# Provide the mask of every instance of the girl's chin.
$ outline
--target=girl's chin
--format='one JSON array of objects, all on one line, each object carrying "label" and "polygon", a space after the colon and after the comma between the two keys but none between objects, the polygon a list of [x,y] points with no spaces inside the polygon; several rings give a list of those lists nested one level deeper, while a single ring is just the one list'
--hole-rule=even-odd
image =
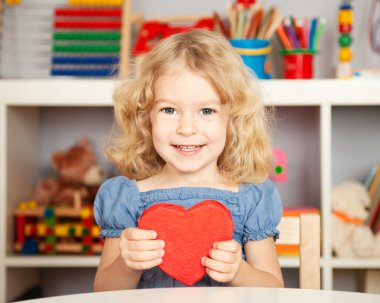
[{"label": "girl's chin", "polygon": [[167,164],[166,168],[168,172],[174,173],[180,175],[198,174],[205,175],[210,175],[208,176],[214,175],[216,171],[217,173],[217,167],[215,162],[215,167],[211,167],[210,165],[202,165],[198,163],[192,162],[194,163],[184,163],[188,161],[184,161],[181,163],[171,163]]}]

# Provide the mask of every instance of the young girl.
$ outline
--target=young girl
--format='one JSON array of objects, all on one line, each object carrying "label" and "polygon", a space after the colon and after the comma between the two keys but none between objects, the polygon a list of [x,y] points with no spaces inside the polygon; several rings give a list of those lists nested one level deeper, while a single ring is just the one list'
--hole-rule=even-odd
[{"label": "young girl", "polygon": [[201,263],[205,266],[207,274],[194,286],[216,286],[220,285],[241,286],[283,287],[283,281],[273,240],[278,237],[277,227],[282,214],[281,200],[273,183],[267,179],[272,167],[272,149],[268,133],[268,118],[256,82],[226,39],[201,29],[175,35],[162,41],[142,59],[131,78],[119,87],[114,94],[116,122],[120,130],[108,148],[108,156],[117,166],[123,175],[104,182],[99,190],[94,207],[96,221],[102,229],[101,236],[105,242],[94,285],[95,291],[140,288],[171,287],[185,286],[163,272],[158,267],[165,253],[165,243],[158,238],[155,231],[136,228],[139,217],[146,208],[161,202],[181,205],[188,208],[206,199],[217,200],[230,210],[234,224],[233,240],[214,243],[209,255],[202,258]]}]

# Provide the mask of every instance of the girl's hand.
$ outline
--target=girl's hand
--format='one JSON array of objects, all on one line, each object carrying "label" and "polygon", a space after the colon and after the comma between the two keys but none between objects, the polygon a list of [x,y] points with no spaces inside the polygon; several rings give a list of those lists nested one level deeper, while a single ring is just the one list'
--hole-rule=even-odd
[{"label": "girl's hand", "polygon": [[231,241],[216,242],[213,246],[209,253],[209,257],[203,257],[201,261],[202,265],[206,266],[206,271],[209,276],[215,281],[223,283],[227,283],[233,281],[237,274],[239,270],[242,259],[242,250],[240,244],[234,240],[229,240]]},{"label": "girl's hand", "polygon": [[130,268],[136,270],[140,270],[149,269],[154,267],[162,263],[162,258],[164,255],[164,249],[163,249],[165,245],[163,240],[155,240],[157,236],[157,232],[150,230],[146,230],[135,228],[125,228],[121,234],[119,242],[119,247],[121,256],[124,260],[125,264]]}]

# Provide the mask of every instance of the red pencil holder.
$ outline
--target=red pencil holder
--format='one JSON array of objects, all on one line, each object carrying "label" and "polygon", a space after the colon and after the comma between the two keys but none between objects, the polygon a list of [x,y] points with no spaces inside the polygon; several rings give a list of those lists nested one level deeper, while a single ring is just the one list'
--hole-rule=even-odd
[{"label": "red pencil holder", "polygon": [[283,56],[284,70],[284,79],[309,79],[313,78],[313,60],[316,53],[315,51],[300,49],[295,49],[291,50],[284,50],[280,52]]}]

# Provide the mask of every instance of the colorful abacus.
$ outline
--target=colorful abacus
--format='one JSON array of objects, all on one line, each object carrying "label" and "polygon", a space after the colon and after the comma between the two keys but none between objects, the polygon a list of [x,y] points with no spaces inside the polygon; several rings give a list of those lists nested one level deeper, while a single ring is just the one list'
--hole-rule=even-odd
[{"label": "colorful abacus", "polygon": [[82,227],[83,225],[82,232],[82,250],[83,254],[88,255],[92,255],[93,253],[93,246],[92,248],[93,240],[91,229],[93,224],[93,220],[92,207],[85,207],[83,208],[82,208],[80,213],[82,221]]},{"label": "colorful abacus", "polygon": [[47,207],[44,214],[44,221],[46,228],[44,241],[45,243],[44,248],[44,252],[47,254],[55,254],[56,252],[56,244],[57,240],[54,231],[54,227],[56,223],[55,215],[55,211],[53,207]]},{"label": "colorful abacus", "polygon": [[95,224],[91,205],[82,206],[82,202],[80,198],[80,194],[76,194],[76,204],[72,208],[48,206],[46,208],[38,206],[34,200],[21,202],[15,212],[16,220],[16,234],[15,251],[30,255],[40,253],[45,254],[68,253],[74,253],[88,255],[101,252],[103,243],[99,239],[100,228]]},{"label": "colorful abacus", "polygon": [[[105,77],[114,76],[118,73],[117,66],[119,61],[121,30],[121,21],[122,11],[120,7],[95,8],[81,7],[69,8],[56,8],[54,14],[55,17],[53,39],[54,40],[51,76],[58,76],[99,77]],[[107,1],[108,5],[115,5],[116,1]],[[100,5],[107,2],[103,1],[96,1],[96,4]],[[82,4],[82,2],[76,1],[76,5]]]},{"label": "colorful abacus", "polygon": [[338,38],[340,48],[339,55],[339,61],[336,73],[336,77],[343,79],[352,77],[352,67],[351,63],[352,57],[352,53],[350,49],[352,42],[352,36],[351,36],[353,21],[353,9],[351,4],[352,0],[344,0],[341,6],[338,15],[339,34],[340,32],[339,39]]}]

